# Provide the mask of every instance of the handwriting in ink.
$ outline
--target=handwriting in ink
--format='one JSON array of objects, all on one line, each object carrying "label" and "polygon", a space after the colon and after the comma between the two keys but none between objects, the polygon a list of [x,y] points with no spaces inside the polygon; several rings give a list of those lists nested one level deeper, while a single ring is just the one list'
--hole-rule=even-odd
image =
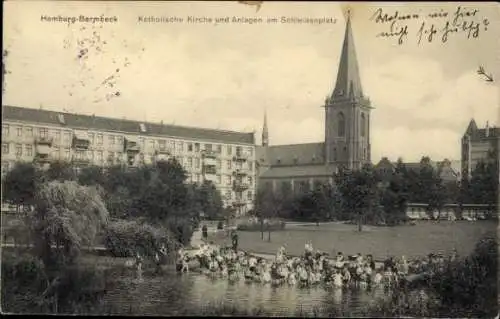
[{"label": "handwriting in ink", "polygon": [[418,40],[418,44],[420,44],[423,36],[425,35],[429,43],[433,41],[433,36],[438,33],[436,29],[435,31],[435,27],[433,23],[428,30],[425,26],[425,22],[422,22],[421,26],[418,32],[417,31]]},{"label": "handwriting in ink", "polygon": [[377,33],[377,37],[385,37],[387,38],[398,37],[398,43],[399,45],[403,44],[405,38],[407,37],[408,33],[408,27],[407,25],[401,26],[396,26],[396,20],[395,20],[391,23],[389,32],[382,32],[378,34]]},{"label": "handwriting in ink", "polygon": [[428,15],[429,18],[446,18],[448,16],[448,12],[447,12],[442,9],[441,8],[440,12],[430,13]]},{"label": "handwriting in ink", "polygon": [[451,34],[456,33],[461,31],[467,33],[467,38],[470,39],[471,37],[476,38],[479,36],[480,24],[475,22],[471,21],[470,22],[464,21],[461,26],[454,27],[452,26],[451,25],[449,21],[447,21],[442,31],[443,33],[442,37],[442,41],[443,43],[447,42],[449,34]]},{"label": "handwriting in ink", "polygon": [[393,22],[397,20],[401,20],[418,19],[420,15],[416,14],[401,14],[397,11],[396,10],[394,14],[390,15],[387,15],[389,14],[383,12],[382,8],[378,8],[375,12],[370,19],[375,21],[375,23],[380,23]]},{"label": "handwriting in ink", "polygon": [[458,6],[453,16],[453,23],[452,21],[453,26],[457,26],[461,21],[458,20],[461,19],[462,19],[470,17],[474,17],[479,11],[476,9],[471,10],[463,12],[461,6]]}]

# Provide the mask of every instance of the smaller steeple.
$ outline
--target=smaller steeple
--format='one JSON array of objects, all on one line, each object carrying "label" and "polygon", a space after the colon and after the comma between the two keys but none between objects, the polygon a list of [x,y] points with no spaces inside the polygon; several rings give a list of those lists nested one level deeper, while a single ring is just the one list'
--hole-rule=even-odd
[{"label": "smaller steeple", "polygon": [[262,146],[269,146],[269,135],[267,121],[267,112],[265,109],[264,114],[264,120],[262,132]]}]

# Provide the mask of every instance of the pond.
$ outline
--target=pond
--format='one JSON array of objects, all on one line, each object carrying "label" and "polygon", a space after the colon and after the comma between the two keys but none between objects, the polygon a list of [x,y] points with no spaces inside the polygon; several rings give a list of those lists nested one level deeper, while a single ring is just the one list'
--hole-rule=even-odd
[{"label": "pond", "polygon": [[162,275],[145,274],[141,280],[137,279],[133,272],[125,274],[118,268],[108,273],[108,280],[111,286],[103,300],[104,306],[108,314],[164,315],[168,316],[181,314],[202,315],[202,308],[210,304],[215,305],[234,306],[248,311],[258,308],[262,309],[271,314],[286,316],[293,316],[301,306],[303,312],[312,313],[313,309],[324,308],[333,306],[339,309],[355,314],[370,304],[374,300],[387,295],[382,287],[372,290],[339,289],[318,287],[302,288],[285,286],[277,287],[255,283],[246,283],[242,280],[238,282],[230,282],[226,279],[208,277],[199,273],[179,274],[169,270]]}]

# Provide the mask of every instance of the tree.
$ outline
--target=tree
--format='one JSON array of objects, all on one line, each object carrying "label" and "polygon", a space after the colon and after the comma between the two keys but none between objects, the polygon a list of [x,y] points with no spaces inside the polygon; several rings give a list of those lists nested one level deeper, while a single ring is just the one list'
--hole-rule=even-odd
[{"label": "tree", "polygon": [[[277,194],[275,192],[264,189],[258,189],[255,200],[255,210],[261,224],[261,238],[264,239],[264,231],[266,224],[265,220],[269,220],[278,217],[279,213],[283,206],[283,201],[281,197]],[[268,233],[268,241],[271,241],[271,227],[267,227]]]},{"label": "tree", "polygon": [[83,245],[93,245],[96,235],[107,221],[109,214],[96,188],[78,185],[75,181],[52,181],[42,185],[36,195],[35,209],[30,214],[28,221],[35,240],[36,253],[47,268],[70,265],[74,263]]},{"label": "tree", "polygon": [[223,201],[220,192],[212,182],[206,180],[199,186],[195,187],[196,195],[198,202],[199,206],[203,212],[205,217],[212,220],[221,218],[222,217],[228,217],[224,215]]},{"label": "tree", "polygon": [[379,201],[378,185],[378,178],[371,164],[367,164],[360,170],[353,171],[345,170],[340,170],[336,177],[338,188],[342,196],[343,207],[344,211],[351,212],[357,217],[358,226],[358,230],[362,232],[362,222],[363,218],[366,218],[367,214],[371,214],[378,205]]},{"label": "tree", "polygon": [[497,204],[498,198],[498,180],[499,176],[498,163],[493,152],[489,152],[488,157],[484,160],[479,161],[476,167],[471,174],[470,180],[468,184],[468,198],[474,203],[486,204],[490,206],[490,211]]},{"label": "tree", "polygon": [[97,185],[101,185],[103,188],[105,185],[105,176],[101,167],[97,166],[89,166],[84,168],[79,172],[78,179],[79,184],[86,186]]},{"label": "tree", "polygon": [[37,169],[37,167],[31,163],[18,162],[6,175],[2,182],[3,198],[7,201],[17,206],[17,211],[19,211],[20,204],[29,206],[33,205],[37,188],[43,179],[41,171]]},{"label": "tree", "polygon": [[76,180],[77,176],[71,164],[67,162],[61,161],[56,161],[51,163],[45,174],[48,181],[56,180],[61,182],[66,181]]},{"label": "tree", "polygon": [[395,169],[390,176],[388,187],[383,190],[381,197],[381,204],[383,207],[387,223],[391,225],[397,224],[401,221],[406,219],[406,210],[409,196],[408,195],[409,186],[410,186],[406,177],[408,173],[404,164],[401,159],[398,159]]}]

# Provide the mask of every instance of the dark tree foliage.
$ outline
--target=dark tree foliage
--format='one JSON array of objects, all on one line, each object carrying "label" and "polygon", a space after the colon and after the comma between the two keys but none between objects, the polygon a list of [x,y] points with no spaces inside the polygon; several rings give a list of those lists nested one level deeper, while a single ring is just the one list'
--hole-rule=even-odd
[{"label": "dark tree foliage", "polygon": [[56,180],[61,182],[66,181],[76,180],[77,176],[73,167],[70,163],[62,161],[56,161],[51,163],[49,167],[45,172],[46,177],[48,181]]},{"label": "dark tree foliage", "polygon": [[37,188],[43,180],[43,174],[36,166],[31,163],[18,162],[5,176],[2,182],[2,186],[3,198],[8,202],[18,206],[21,205],[33,205]]}]

